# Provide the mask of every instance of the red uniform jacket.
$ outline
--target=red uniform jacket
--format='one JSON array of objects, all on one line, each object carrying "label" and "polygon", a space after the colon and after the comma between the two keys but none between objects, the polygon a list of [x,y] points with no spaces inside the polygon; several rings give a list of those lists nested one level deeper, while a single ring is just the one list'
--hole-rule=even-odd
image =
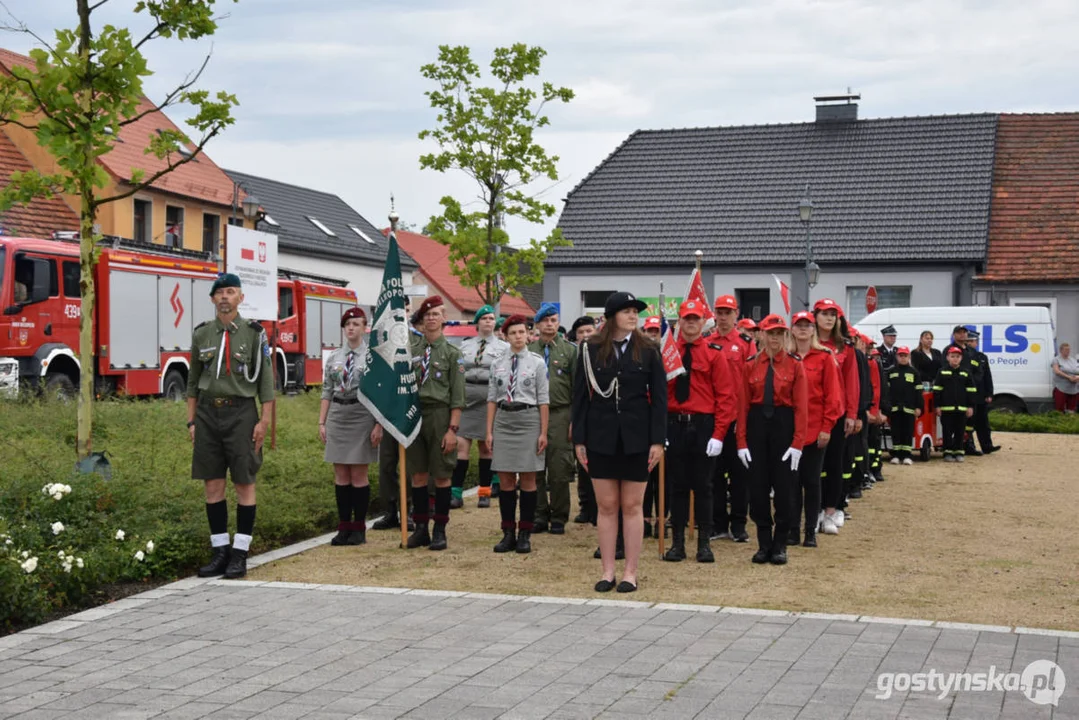
[{"label": "red uniform jacket", "polygon": [[[725,437],[729,428],[736,418],[738,410],[738,395],[730,365],[720,351],[712,348],[704,338],[698,338],[692,345],[692,370],[690,374],[690,393],[687,401],[680,403],[676,400],[676,386],[678,378],[668,382],[668,411],[673,413],[714,414],[714,425],[713,438],[722,441]],[[679,336],[677,343],[679,357],[683,356],[687,342]]]},{"label": "red uniform jacket", "polygon": [[[775,407],[791,407],[794,411],[794,434],[790,446],[796,448],[804,447],[807,427],[808,403],[806,374],[802,363],[781,350],[772,361],[774,369],[773,382],[773,403]],[[740,409],[737,431],[739,449],[747,449],[746,423],[750,406],[763,404],[764,386],[769,360],[766,353],[762,352],[746,363],[744,371],[744,384],[746,401]]]},{"label": "red uniform jacket", "polygon": [[731,371],[731,376],[736,386],[736,401],[737,405],[735,419],[740,416],[742,407],[746,402],[745,398],[743,376],[746,362],[755,354],[756,349],[747,344],[739,333],[736,327],[727,334],[713,341],[724,347],[722,352],[728,363]]},{"label": "red uniform jacket", "polygon": [[733,328],[727,335],[723,336],[715,335],[719,339],[715,341],[723,346],[726,352],[737,352],[741,363],[749,360],[756,351],[747,345],[739,333],[737,328]]},{"label": "red uniform jacket", "polygon": [[845,400],[839,378],[838,361],[830,351],[812,350],[801,358],[807,379],[808,417],[805,439],[806,447],[816,442],[821,432],[830,432],[838,420],[843,417]]},{"label": "red uniform jacket", "polygon": [[873,417],[878,415],[880,411],[881,387],[881,374],[877,358],[869,357],[868,359],[873,398],[871,406],[869,410],[869,416]]},{"label": "red uniform jacket", "polygon": [[832,341],[826,340],[821,343],[834,352],[839,363],[839,374],[844,397],[845,418],[853,420],[857,419],[861,388],[861,383],[854,350],[851,346],[846,344],[838,351]]}]

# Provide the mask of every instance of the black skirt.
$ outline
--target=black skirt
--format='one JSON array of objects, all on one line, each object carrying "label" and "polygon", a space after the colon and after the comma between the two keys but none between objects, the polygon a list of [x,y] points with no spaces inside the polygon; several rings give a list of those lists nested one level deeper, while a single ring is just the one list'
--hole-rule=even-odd
[{"label": "black skirt", "polygon": [[648,459],[648,452],[628,454],[624,452],[621,438],[618,438],[615,455],[608,455],[588,450],[587,457],[589,463],[588,473],[592,479],[610,479],[637,482],[647,482],[649,478]]}]

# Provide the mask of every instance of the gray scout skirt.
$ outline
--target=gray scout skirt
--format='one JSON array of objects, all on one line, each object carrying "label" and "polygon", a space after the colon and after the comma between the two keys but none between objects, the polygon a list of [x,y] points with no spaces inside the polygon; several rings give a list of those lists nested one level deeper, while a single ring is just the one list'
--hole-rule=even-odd
[{"label": "gray scout skirt", "polygon": [[462,412],[460,422],[460,429],[457,435],[461,438],[473,440],[486,440],[486,425],[488,384],[465,383],[466,406]]},{"label": "gray scout skirt", "polygon": [[374,416],[362,403],[342,404],[331,401],[326,423],[326,432],[327,438],[324,456],[326,462],[345,464],[369,464],[378,460],[378,448],[371,445],[370,436],[375,424]]},{"label": "gray scout skirt", "polygon": [[500,409],[496,411],[493,430],[493,449],[492,470],[498,472],[537,472],[545,469],[545,453],[537,454],[537,443],[540,431],[540,412],[536,406],[528,409],[512,412]]}]

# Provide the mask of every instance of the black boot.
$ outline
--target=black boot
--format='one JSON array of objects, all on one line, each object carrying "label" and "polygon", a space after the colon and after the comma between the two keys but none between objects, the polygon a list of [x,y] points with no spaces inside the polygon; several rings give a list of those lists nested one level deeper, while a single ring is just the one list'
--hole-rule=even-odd
[{"label": "black boot", "polygon": [[787,545],[797,545],[800,541],[800,531],[798,527],[791,527],[788,532]]},{"label": "black boot", "polygon": [[446,524],[435,522],[428,550],[437,551],[443,550],[447,548]]},{"label": "black boot", "polygon": [[521,530],[518,534],[516,545],[516,553],[521,554],[526,554],[531,552],[530,538],[531,532],[527,530]]},{"label": "black boot", "polygon": [[702,530],[698,535],[698,546],[696,558],[698,563],[714,563],[715,559],[712,551],[710,547],[710,532],[705,532]]},{"label": "black boot", "polygon": [[756,564],[768,563],[771,554],[772,538],[771,528],[765,528],[757,527],[757,533],[759,549],[752,557],[752,562]]},{"label": "black boot", "polygon": [[230,554],[229,563],[224,573],[224,577],[230,579],[236,579],[244,577],[247,571],[246,562],[248,551],[237,550],[233,549]]},{"label": "black boot", "polygon": [[407,549],[414,549],[423,546],[428,546],[431,542],[427,523],[424,522],[417,525],[413,533],[407,538]]},{"label": "black boot", "polygon": [[348,544],[348,540],[351,533],[350,528],[351,523],[347,522],[340,522],[338,526],[338,531],[334,538],[331,539],[330,543],[334,546],[343,546]]},{"label": "black boot", "polygon": [[814,548],[818,547],[816,537],[816,532],[811,529],[807,529],[805,533],[805,538],[802,544],[803,547],[810,548]]},{"label": "black boot", "polygon": [[212,555],[209,563],[198,570],[197,577],[212,577],[219,576],[224,574],[229,563],[230,553],[230,546],[226,545],[212,548]]},{"label": "black boot", "polygon": [[353,528],[350,532],[347,542],[348,545],[359,545],[366,544],[366,528],[364,522],[353,522]]},{"label": "black boot", "polygon": [[769,559],[772,564],[777,565],[782,565],[787,564],[786,539],[783,535],[777,534],[770,551]]},{"label": "black boot", "polygon": [[[644,528],[643,537],[646,539],[653,537],[653,532],[652,523],[646,519],[643,524]],[[656,536],[658,538],[658,532]]]},{"label": "black boot", "polygon": [[663,560],[671,562],[679,562],[686,559],[685,546],[685,526],[672,527],[672,545],[668,551],[663,555]]},{"label": "black boot", "polygon": [[731,533],[732,537],[736,543],[748,543],[749,537],[744,524],[736,524],[732,523],[731,528]]},{"label": "black boot", "polygon": [[395,504],[388,504],[385,513],[370,526],[375,530],[391,530],[399,527],[400,523]]},{"label": "black boot", "polygon": [[517,540],[515,536],[515,530],[511,528],[503,529],[503,536],[500,542],[495,545],[493,549],[495,553],[507,553],[515,550],[517,546]]}]

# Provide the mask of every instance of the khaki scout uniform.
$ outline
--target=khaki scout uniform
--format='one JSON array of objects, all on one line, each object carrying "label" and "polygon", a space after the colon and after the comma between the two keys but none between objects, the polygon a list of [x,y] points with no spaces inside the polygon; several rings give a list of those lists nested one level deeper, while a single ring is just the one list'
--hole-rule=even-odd
[{"label": "khaki scout uniform", "polygon": [[545,343],[542,338],[529,344],[528,349],[542,358],[547,365],[550,403],[548,433],[548,445],[546,451],[546,470],[537,473],[538,499],[536,521],[566,524],[569,518],[570,506],[569,483],[573,480],[574,468],[573,445],[569,438],[574,377],[577,355],[577,347],[557,335],[551,343]]},{"label": "khaki scout uniform", "polygon": [[[410,474],[429,473],[432,478],[450,478],[457,463],[457,447],[453,447],[449,453],[443,453],[441,448],[442,440],[449,427],[451,410],[465,408],[465,381],[462,356],[459,350],[442,337],[429,344],[424,336],[415,336],[412,341],[412,368],[420,385],[419,398],[422,415],[421,431],[406,452],[407,469]],[[423,370],[424,355],[429,346],[431,351],[426,376]]]},{"label": "khaki scout uniform", "polygon": [[264,330],[258,322],[237,317],[226,327],[219,318],[199,324],[193,331],[187,397],[197,399],[192,470],[192,479],[209,480],[225,478],[227,470],[235,484],[253,484],[262,462],[261,450],[256,453],[252,437],[260,416],[254,398],[265,404],[275,399],[270,351]]}]

